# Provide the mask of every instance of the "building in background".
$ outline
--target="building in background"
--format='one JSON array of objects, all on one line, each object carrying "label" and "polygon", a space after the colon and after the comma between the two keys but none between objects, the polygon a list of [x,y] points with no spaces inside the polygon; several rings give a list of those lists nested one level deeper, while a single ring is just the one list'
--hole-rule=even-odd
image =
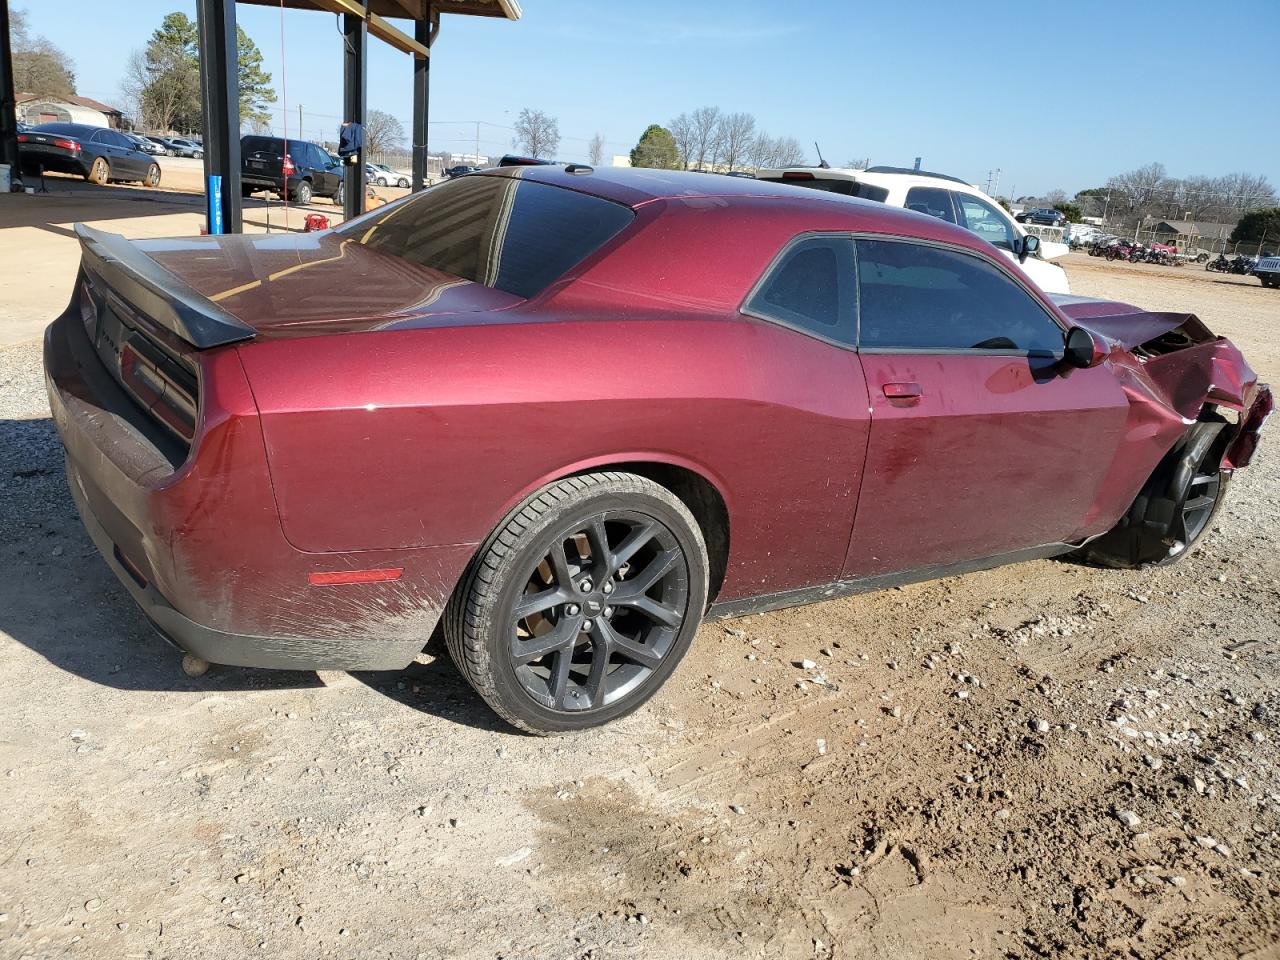
[{"label": "building in background", "polygon": [[69,122],[119,129],[127,127],[121,110],[87,97],[73,96],[39,96],[28,93],[19,93],[15,95],[18,119],[31,125],[53,122]]}]

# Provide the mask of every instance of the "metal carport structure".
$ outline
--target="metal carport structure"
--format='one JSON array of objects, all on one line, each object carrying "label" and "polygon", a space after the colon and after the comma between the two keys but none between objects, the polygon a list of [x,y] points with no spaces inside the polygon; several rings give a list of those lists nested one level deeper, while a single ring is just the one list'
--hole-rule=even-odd
[{"label": "metal carport structure", "polygon": [[[343,119],[364,124],[367,110],[367,39],[370,34],[413,57],[412,187],[415,191],[423,188],[426,175],[430,49],[439,32],[441,14],[494,17],[517,21],[521,15],[519,0],[283,0],[285,7],[337,14],[342,17],[344,80]],[[196,0],[200,43],[200,68],[205,153],[204,157],[206,185],[214,175],[222,178],[221,217],[224,232],[241,231],[241,203],[235,0]],[[344,215],[350,219],[364,209],[364,149],[360,149],[354,169],[361,174],[344,178]],[[409,19],[413,25],[413,36],[399,29],[388,18]],[[245,4],[279,7],[282,0],[238,0]],[[210,220],[215,215],[210,197]]]},{"label": "metal carport structure", "polygon": [[[521,15],[519,0],[238,0],[247,4],[309,10],[342,16],[344,79],[343,118],[363,125],[366,119],[367,39],[369,35],[413,56],[412,190],[422,189],[426,175],[430,53],[443,14],[491,17],[517,21]],[[210,196],[207,215],[211,233],[216,220],[224,232],[241,232],[240,131],[235,0],[196,0],[200,53],[200,80],[203,121],[205,190],[209,190],[210,177],[220,177],[220,197]],[[16,111],[8,20],[8,0],[0,0],[0,162],[17,166]],[[360,150],[355,168],[362,175],[344,178],[344,215],[349,218],[363,210],[364,150]],[[414,27],[412,36],[395,26],[391,19],[409,19]]]}]

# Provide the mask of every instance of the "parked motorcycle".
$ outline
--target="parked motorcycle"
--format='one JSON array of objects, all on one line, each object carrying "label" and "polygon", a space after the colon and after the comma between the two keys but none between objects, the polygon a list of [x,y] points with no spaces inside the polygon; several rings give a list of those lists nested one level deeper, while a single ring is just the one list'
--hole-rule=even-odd
[{"label": "parked motorcycle", "polygon": [[1238,255],[1230,262],[1229,273],[1247,276],[1252,274],[1257,263],[1257,258],[1243,255]]},{"label": "parked motorcycle", "polygon": [[1121,260],[1131,261],[1138,246],[1131,241],[1124,240],[1120,240],[1107,248],[1105,256],[1108,261]]},{"label": "parked motorcycle", "polygon": [[1206,263],[1205,270],[1211,272],[1221,272],[1226,273],[1231,271],[1231,262],[1225,255],[1225,253],[1220,253],[1217,258]]}]

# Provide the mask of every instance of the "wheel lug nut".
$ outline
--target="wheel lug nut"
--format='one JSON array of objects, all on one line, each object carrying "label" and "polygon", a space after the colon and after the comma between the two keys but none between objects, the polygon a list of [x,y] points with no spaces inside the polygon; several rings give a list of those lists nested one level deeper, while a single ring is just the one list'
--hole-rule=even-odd
[{"label": "wheel lug nut", "polygon": [[586,593],[591,591],[593,587],[592,581],[588,578],[586,578],[579,582],[579,588],[581,592]]},{"label": "wheel lug nut", "polygon": [[577,615],[580,609],[578,605],[574,604],[571,604],[566,607],[566,613],[571,616]]},{"label": "wheel lug nut", "polygon": [[614,613],[614,608],[610,606],[606,606],[604,610],[604,616],[607,618],[611,618]]},{"label": "wheel lug nut", "polygon": [[614,589],[613,584],[607,582],[603,587],[603,593],[607,595],[612,593]]},{"label": "wheel lug nut", "polygon": [[583,631],[590,632],[593,628],[594,624],[591,619],[588,619],[583,622]]}]

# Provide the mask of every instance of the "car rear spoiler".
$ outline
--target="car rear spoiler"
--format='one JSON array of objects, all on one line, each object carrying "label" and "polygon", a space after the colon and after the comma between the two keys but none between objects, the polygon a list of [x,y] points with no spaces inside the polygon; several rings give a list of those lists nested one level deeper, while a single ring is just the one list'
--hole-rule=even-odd
[{"label": "car rear spoiler", "polygon": [[157,324],[200,350],[247,340],[255,336],[255,330],[188,286],[122,236],[98,230],[78,222],[74,229],[81,242],[83,265],[103,280],[107,286]]}]

